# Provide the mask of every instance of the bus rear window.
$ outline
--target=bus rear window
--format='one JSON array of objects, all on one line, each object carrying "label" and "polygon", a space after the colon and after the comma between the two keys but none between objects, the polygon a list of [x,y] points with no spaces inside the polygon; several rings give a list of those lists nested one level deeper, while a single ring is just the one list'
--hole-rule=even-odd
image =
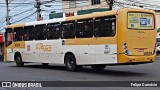
[{"label": "bus rear window", "polygon": [[128,29],[138,29],[149,30],[153,30],[154,28],[154,15],[149,13],[128,13]]}]

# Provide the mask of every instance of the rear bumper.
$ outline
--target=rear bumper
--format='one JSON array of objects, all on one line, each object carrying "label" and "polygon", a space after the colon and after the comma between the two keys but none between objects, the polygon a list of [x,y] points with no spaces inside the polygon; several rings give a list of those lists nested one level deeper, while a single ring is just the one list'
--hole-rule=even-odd
[{"label": "rear bumper", "polygon": [[139,63],[150,63],[155,62],[156,56],[156,54],[149,56],[134,56],[120,55],[118,57],[118,62],[116,63],[121,64],[128,64],[128,63],[132,64],[136,63],[134,64]]}]

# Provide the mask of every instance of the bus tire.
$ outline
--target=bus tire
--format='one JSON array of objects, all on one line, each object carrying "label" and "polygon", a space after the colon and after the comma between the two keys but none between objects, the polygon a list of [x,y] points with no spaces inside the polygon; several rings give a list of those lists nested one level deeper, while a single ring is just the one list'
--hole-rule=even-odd
[{"label": "bus tire", "polygon": [[24,66],[24,62],[22,62],[22,59],[20,54],[16,54],[15,57],[15,59],[17,67],[23,67]]},{"label": "bus tire", "polygon": [[104,70],[106,66],[107,65],[92,65],[91,68],[97,71],[102,70]]},{"label": "bus tire", "polygon": [[72,54],[68,54],[65,58],[65,65],[67,69],[67,70],[72,71],[78,70],[77,69],[76,60],[74,55]]},{"label": "bus tire", "polygon": [[84,67],[81,65],[77,65],[77,69],[82,69]]},{"label": "bus tire", "polygon": [[44,67],[46,67],[50,64],[48,63],[42,63],[43,68]]}]

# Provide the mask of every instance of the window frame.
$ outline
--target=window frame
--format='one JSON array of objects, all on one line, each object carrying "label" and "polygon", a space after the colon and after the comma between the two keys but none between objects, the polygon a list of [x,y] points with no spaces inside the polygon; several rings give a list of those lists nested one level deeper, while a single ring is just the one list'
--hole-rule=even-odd
[{"label": "window frame", "polygon": [[[117,18],[116,15],[104,16],[103,17],[97,17],[94,19],[94,37],[99,38],[99,37],[113,37],[116,36],[116,32],[117,32]],[[109,32],[113,31],[112,29],[113,29],[113,26],[114,26],[114,34],[113,35],[109,35],[108,36],[106,35],[106,36],[97,36],[97,35],[95,35],[96,34],[95,29],[96,29],[96,19],[106,18],[106,19],[109,18],[109,23],[106,23],[109,24],[110,23],[111,24],[111,30]],[[115,20],[110,20],[111,18],[115,18]],[[113,22],[116,22],[114,23],[115,25],[112,25]],[[109,28],[108,26],[107,28]],[[109,26],[109,25],[108,25]],[[102,30],[101,31],[102,31]]]},{"label": "window frame", "polygon": [[[94,18],[87,18],[89,19],[84,19],[76,20],[76,33],[75,31],[76,35],[76,38],[92,38],[94,35],[93,31],[94,31]],[[78,21],[81,21],[79,22],[84,21],[88,21],[86,20],[93,20],[92,22],[92,26],[88,28],[90,28],[92,33],[91,34],[93,35],[85,37],[83,36],[84,37],[79,37],[77,31],[78,33],[78,28],[77,30],[78,25]],[[90,26],[89,25],[85,24],[89,22],[86,22],[84,25]],[[84,26],[84,30],[80,30],[83,31],[85,31],[85,27]],[[83,32],[83,34],[84,34],[84,33]]]},{"label": "window frame", "polygon": [[[46,24],[38,24],[40,25],[35,25],[35,40],[46,40],[46,35],[47,37],[46,32]],[[39,29],[37,30],[36,26],[37,27],[37,26],[41,26],[44,27],[40,29],[43,30],[39,33],[41,34],[39,35],[38,36],[39,32],[38,31],[41,31]],[[40,36],[43,35],[43,38],[39,38],[39,36]],[[45,30],[45,34],[43,31],[44,30]],[[45,35],[45,36],[44,37],[44,35]]]},{"label": "window frame", "polygon": [[[68,22],[61,22],[61,37],[63,39],[72,39],[76,37],[76,21],[66,21]],[[73,24],[74,23],[73,31],[74,35],[70,37],[64,38],[62,36],[63,32],[62,34],[63,29],[62,31],[63,26],[62,26],[64,23],[68,24],[66,23],[72,23]],[[71,29],[70,28],[70,30],[71,30]],[[70,33],[71,35],[71,32]]]},{"label": "window frame", "polygon": [[[14,42],[17,42],[17,41],[24,41],[24,37],[23,36],[24,35],[24,27],[16,27],[16,28],[13,28],[13,40]],[[16,31],[21,32],[21,33],[18,33],[22,35],[17,35],[17,32]],[[16,35],[15,32],[16,32]],[[21,30],[22,30],[22,31]],[[19,38],[19,39],[18,39]],[[18,40],[17,39],[18,39]]]},{"label": "window frame", "polygon": [[[34,26],[26,26],[24,27],[24,41],[32,41],[35,40],[35,27]],[[26,27],[27,27],[27,30],[28,30],[28,27],[33,27],[33,30],[29,30],[29,31],[32,31],[32,32],[27,33],[25,32],[26,31]],[[33,33],[32,36],[33,39],[30,39],[31,36],[30,35],[31,35],[31,33]],[[26,39],[26,37],[28,38],[29,37],[29,39]],[[27,36],[25,36],[26,34],[28,34]],[[29,36],[28,36],[29,35]]]},{"label": "window frame", "polygon": [[69,8],[76,8],[77,7],[76,4],[76,0],[70,0],[69,3]]},{"label": "window frame", "polygon": [[[60,39],[61,38],[61,23],[49,23],[46,25],[46,29],[47,30],[46,33],[47,35],[46,35],[47,40],[55,40],[55,39]],[[55,32],[56,30],[53,30],[56,29],[57,27],[55,27],[54,25],[56,25],[56,24],[58,25],[59,24],[58,28],[59,28],[59,36],[57,38],[55,38],[54,34],[55,35]],[[52,36],[53,36],[52,38],[48,38],[48,36],[49,34],[48,34],[50,31],[52,31],[53,33],[52,33]],[[51,30],[48,28],[48,25],[53,25],[54,29]],[[48,30],[49,30],[49,31]],[[54,31],[54,32],[53,31]],[[58,33],[57,33],[58,34]]]},{"label": "window frame", "polygon": [[97,5],[101,4],[101,0],[91,0],[91,5]]}]

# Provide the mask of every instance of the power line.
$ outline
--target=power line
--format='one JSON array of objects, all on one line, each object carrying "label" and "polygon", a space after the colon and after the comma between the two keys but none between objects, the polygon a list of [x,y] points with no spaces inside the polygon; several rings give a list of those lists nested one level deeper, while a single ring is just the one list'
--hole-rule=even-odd
[{"label": "power line", "polygon": [[128,2],[123,3],[125,2],[120,2],[116,1],[114,2],[118,4],[118,6],[123,7],[123,5],[134,6],[141,7],[145,8],[143,7],[148,7],[148,9],[151,9],[151,7],[160,7],[160,6],[156,5],[148,4],[149,3],[140,2],[132,0],[127,0],[130,2],[126,3]]},{"label": "power line", "polygon": [[[27,5],[25,4],[20,4],[15,6],[10,10],[12,10],[20,6],[25,5]],[[26,2],[28,0],[24,0],[22,3]],[[28,5],[32,5],[30,4],[28,4]]]},{"label": "power line", "polygon": [[[16,4],[14,5],[19,4],[34,4],[32,3],[8,3],[11,4]],[[5,3],[0,3],[1,4],[7,4]]]},{"label": "power line", "polygon": [[16,14],[10,16],[13,17],[20,15],[29,11],[31,11],[35,8],[31,7],[33,8],[28,9]]},{"label": "power line", "polygon": [[9,3],[10,3],[14,0],[10,0]]},{"label": "power line", "polygon": [[[8,3],[8,4],[15,5],[16,4],[17,5],[12,8],[12,10],[20,6],[20,5],[33,5],[34,3],[26,2],[27,0],[25,0],[22,3],[21,2],[11,2],[15,0],[10,0]],[[19,13],[12,15],[12,17],[14,17],[22,14],[27,12],[33,10],[34,8],[28,9],[28,10],[25,10]],[[22,18],[22,19],[13,22],[13,23],[21,21],[28,18]],[[1,22],[5,21],[5,17],[4,18],[2,18]],[[50,1],[49,2],[48,1],[45,1],[44,3],[49,3]],[[6,4],[6,3],[0,3],[0,4]],[[20,11],[19,9],[18,11]],[[31,15],[29,15],[30,17]],[[26,17],[28,17],[27,15]],[[54,1],[54,0],[51,0]],[[1,24],[2,25],[2,23]],[[24,3],[25,2],[25,3]],[[22,8],[21,9],[22,9]]]},{"label": "power line", "polygon": [[1,22],[6,18],[6,14],[0,21]]},{"label": "power line", "polygon": [[16,23],[26,19],[29,19],[27,18],[35,14],[36,12],[33,13],[19,20],[18,20],[11,23]]},{"label": "power line", "polygon": [[44,4],[45,4],[55,1],[55,0],[48,1],[44,1],[42,2],[39,0],[35,0],[36,4],[35,3],[35,7],[37,10],[36,9],[37,17],[37,21],[38,21],[42,18],[41,15],[41,5]]},{"label": "power line", "polygon": [[4,26],[1,30],[0,28],[0,31],[2,31],[6,28]]},{"label": "power line", "polygon": [[1,26],[3,26],[7,23],[3,22],[2,21]]}]

